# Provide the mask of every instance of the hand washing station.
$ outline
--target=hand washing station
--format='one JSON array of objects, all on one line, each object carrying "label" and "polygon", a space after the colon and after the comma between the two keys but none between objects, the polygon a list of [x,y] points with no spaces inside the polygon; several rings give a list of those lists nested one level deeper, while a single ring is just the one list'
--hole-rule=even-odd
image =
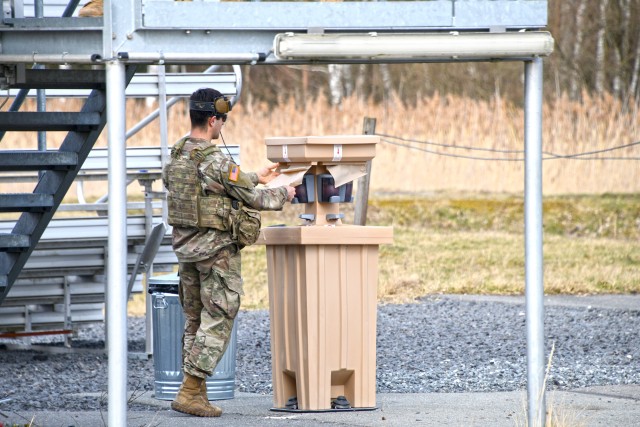
[{"label": "hand washing station", "polygon": [[263,228],[259,242],[266,245],[269,289],[274,410],[319,411],[374,409],[376,405],[376,319],[379,245],[393,243],[392,227],[355,226],[343,224],[339,204],[352,201],[352,181],[365,173],[366,161],[374,158],[378,136],[356,136],[266,138],[267,156],[271,161],[279,162],[282,174],[269,185],[276,186],[285,183],[296,186],[296,202],[305,204],[305,213],[301,215],[303,225]]}]

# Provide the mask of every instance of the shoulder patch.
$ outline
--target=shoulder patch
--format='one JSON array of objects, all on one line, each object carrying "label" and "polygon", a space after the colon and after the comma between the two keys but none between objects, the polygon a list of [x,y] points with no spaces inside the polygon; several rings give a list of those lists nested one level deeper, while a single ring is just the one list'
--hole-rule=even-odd
[{"label": "shoulder patch", "polygon": [[240,168],[236,164],[230,163],[229,166],[229,181],[236,182],[238,181],[240,174]]}]

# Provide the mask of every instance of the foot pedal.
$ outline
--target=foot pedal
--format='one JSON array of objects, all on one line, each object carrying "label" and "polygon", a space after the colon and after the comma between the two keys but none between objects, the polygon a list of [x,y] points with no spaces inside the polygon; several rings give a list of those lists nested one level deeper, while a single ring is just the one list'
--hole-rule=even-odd
[{"label": "foot pedal", "polygon": [[351,409],[351,406],[349,401],[347,400],[345,396],[338,396],[337,398],[332,401],[331,405],[332,409]]},{"label": "foot pedal", "polygon": [[285,408],[289,410],[297,410],[298,408],[298,404],[297,397],[295,396],[290,398],[289,398],[286,404],[285,403]]}]

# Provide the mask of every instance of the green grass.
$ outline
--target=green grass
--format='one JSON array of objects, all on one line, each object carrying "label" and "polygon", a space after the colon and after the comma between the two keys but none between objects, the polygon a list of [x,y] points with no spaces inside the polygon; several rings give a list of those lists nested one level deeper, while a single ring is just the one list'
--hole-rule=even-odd
[{"label": "green grass", "polygon": [[[428,196],[408,196],[378,197],[371,199],[368,213],[369,225],[394,225],[394,245],[381,245],[378,297],[383,302],[406,302],[425,295],[441,293],[524,294],[524,272],[523,199],[517,196],[484,194],[462,195],[437,194]],[[601,196],[573,196],[544,198],[544,281],[546,294],[640,293],[640,195],[605,195]],[[268,308],[267,266],[264,246],[246,248],[243,254],[243,272],[246,296],[243,300],[243,308]],[[296,224],[301,207],[288,205],[284,212],[264,213],[263,225],[279,223]],[[345,205],[346,223],[351,222],[353,206]]]}]

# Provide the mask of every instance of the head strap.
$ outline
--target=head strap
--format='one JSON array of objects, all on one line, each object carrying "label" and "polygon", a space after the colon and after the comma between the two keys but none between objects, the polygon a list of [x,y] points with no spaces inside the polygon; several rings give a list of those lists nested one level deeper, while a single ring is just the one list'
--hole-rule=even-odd
[{"label": "head strap", "polygon": [[224,96],[216,98],[212,102],[206,101],[198,101],[190,100],[190,109],[192,110],[210,112],[216,114],[224,114],[228,113],[231,109],[231,102]]}]

